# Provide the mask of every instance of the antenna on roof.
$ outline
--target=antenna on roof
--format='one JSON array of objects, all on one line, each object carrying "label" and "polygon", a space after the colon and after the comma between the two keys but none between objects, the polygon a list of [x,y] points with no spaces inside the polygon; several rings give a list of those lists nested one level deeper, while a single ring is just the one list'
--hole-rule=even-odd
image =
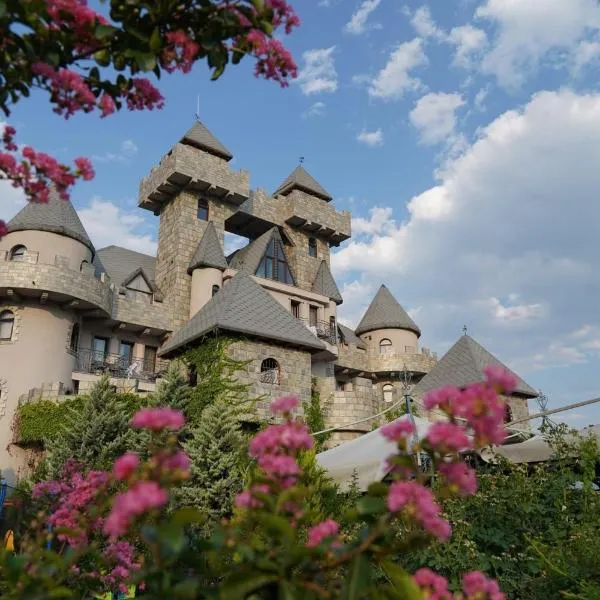
[{"label": "antenna on roof", "polygon": [[466,325],[463,325],[462,331],[464,336],[468,334],[468,329]]},{"label": "antenna on roof", "polygon": [[198,94],[197,99],[197,109],[195,115],[196,120],[199,121],[200,121],[200,98]]},{"label": "antenna on roof", "polygon": [[301,166],[304,162],[305,158],[304,156],[300,156],[299,159],[299,163]]}]

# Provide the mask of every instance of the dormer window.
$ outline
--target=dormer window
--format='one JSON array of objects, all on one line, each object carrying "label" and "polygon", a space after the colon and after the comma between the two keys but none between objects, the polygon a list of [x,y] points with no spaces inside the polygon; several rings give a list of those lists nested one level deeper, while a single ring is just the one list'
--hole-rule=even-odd
[{"label": "dormer window", "polygon": [[26,246],[22,245],[18,245],[13,247],[10,251],[9,256],[9,261],[21,262],[23,261],[27,250]]},{"label": "dormer window", "polygon": [[310,237],[308,241],[308,253],[310,257],[312,257],[316,258],[317,256],[317,242],[315,238],[314,237]]},{"label": "dormer window", "polygon": [[293,285],[294,281],[290,271],[281,241],[273,238],[268,245],[263,258],[255,274],[260,277],[274,280],[286,284]]},{"label": "dormer window", "polygon": [[199,198],[197,206],[197,218],[200,220],[208,221],[209,213],[209,208],[208,201],[204,198]]}]

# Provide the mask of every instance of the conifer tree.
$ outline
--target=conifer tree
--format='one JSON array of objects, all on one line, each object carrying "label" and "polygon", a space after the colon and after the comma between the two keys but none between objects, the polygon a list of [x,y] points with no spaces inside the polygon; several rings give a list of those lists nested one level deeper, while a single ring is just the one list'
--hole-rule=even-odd
[{"label": "conifer tree", "polygon": [[193,506],[205,513],[208,518],[207,527],[231,513],[236,494],[241,491],[244,481],[244,472],[248,461],[246,451],[247,440],[242,430],[239,418],[239,408],[223,400],[219,400],[204,409],[195,427],[190,430],[190,437],[182,444],[191,461],[191,476],[177,492],[176,501],[177,506]]},{"label": "conifer tree", "polygon": [[89,395],[80,409],[71,409],[65,417],[65,421],[59,434],[52,439],[46,440],[47,457],[46,462],[46,474],[50,477],[57,477],[66,461],[72,459],[82,464],[86,470],[93,469],[110,469],[114,460],[126,451],[139,446],[139,434],[128,425],[134,409],[131,403],[121,400],[110,384],[108,376],[103,376],[91,389]]},{"label": "conifer tree", "polygon": [[163,379],[159,380],[156,391],[151,398],[153,404],[168,406],[181,410],[187,415],[187,413],[191,390],[186,380],[182,363],[179,361],[172,361],[169,365]]}]

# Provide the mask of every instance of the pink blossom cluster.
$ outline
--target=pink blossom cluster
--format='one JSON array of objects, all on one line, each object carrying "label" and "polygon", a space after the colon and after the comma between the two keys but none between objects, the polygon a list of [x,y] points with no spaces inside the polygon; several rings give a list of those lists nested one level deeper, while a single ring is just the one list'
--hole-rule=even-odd
[{"label": "pink blossom cluster", "polygon": [[452,596],[448,588],[448,582],[446,578],[427,568],[421,568],[414,573],[413,578],[414,582],[420,587],[427,600],[452,600]]},{"label": "pink blossom cluster", "polygon": [[146,78],[138,78],[132,78],[132,87],[125,95],[127,106],[129,110],[145,110],[162,109],[164,106],[164,98],[158,89]]},{"label": "pink blossom cluster", "polygon": [[244,41],[250,45],[250,53],[256,58],[255,73],[256,77],[262,77],[275,80],[283,87],[289,86],[288,77],[297,78],[297,66],[291,54],[279,40],[268,37],[265,33],[257,29],[252,29],[245,37]]},{"label": "pink blossom cluster", "polygon": [[161,58],[161,66],[168,72],[173,72],[180,69],[183,73],[189,73],[200,50],[200,46],[194,41],[190,39],[184,31],[179,30],[174,32],[168,32],[165,36],[168,44],[163,51]]},{"label": "pink blossom cluster", "polygon": [[291,411],[299,405],[299,400],[297,396],[291,395],[286,395],[272,401],[271,406],[271,410],[273,414],[284,413],[291,413]]},{"label": "pink blossom cluster", "polygon": [[384,437],[393,442],[405,441],[416,432],[414,424],[406,418],[400,418],[382,427],[380,431]]},{"label": "pink blossom cluster", "polygon": [[440,475],[451,492],[465,496],[469,496],[475,494],[477,487],[476,471],[463,462],[441,463],[438,469]]},{"label": "pink blossom cluster", "polygon": [[431,446],[437,451],[442,454],[449,453],[457,453],[470,448],[471,443],[464,429],[460,426],[454,423],[446,422],[436,422],[430,426],[426,435],[426,439]]},{"label": "pink blossom cluster", "polygon": [[326,538],[334,538],[338,535],[339,529],[339,525],[335,520],[329,519],[309,528],[308,531],[308,539],[306,545],[307,547],[312,548],[319,546]]},{"label": "pink blossom cluster", "polygon": [[256,484],[238,494],[235,499],[235,503],[238,508],[248,508],[250,509],[263,507],[263,503],[260,499],[256,497],[256,494],[268,494],[270,491],[270,487],[265,484]]},{"label": "pink blossom cluster", "polygon": [[115,460],[113,467],[113,471],[114,477],[118,480],[126,480],[136,471],[140,463],[139,456],[133,452],[128,452]]},{"label": "pink blossom cluster", "polygon": [[405,515],[415,519],[427,532],[443,541],[450,537],[451,531],[450,523],[439,515],[441,511],[432,494],[427,488],[414,481],[397,481],[391,485],[388,493],[387,502],[388,509],[393,513],[403,512]]},{"label": "pink blossom cluster", "polygon": [[466,600],[505,600],[505,595],[501,592],[498,584],[495,580],[489,579],[480,571],[474,571],[464,575],[462,579],[463,590]]},{"label": "pink blossom cluster", "polygon": [[128,542],[123,540],[117,541],[112,540],[106,547],[103,552],[104,557],[113,564],[109,573],[101,577],[104,584],[110,588],[119,587],[121,592],[127,592],[127,587],[124,583],[130,578],[131,574],[137,571],[141,568],[141,564],[136,561],[135,550],[133,546]]},{"label": "pink blossom cluster", "polygon": [[93,34],[96,24],[101,23],[106,23],[106,19],[101,15],[87,6],[86,0],[46,0],[46,9],[51,20],[50,29],[62,29],[66,28],[71,29],[80,44],[84,41],[90,42],[93,38]]},{"label": "pink blossom cluster", "polygon": [[170,407],[159,407],[157,408],[145,408],[138,411],[132,418],[130,423],[132,427],[140,429],[148,429],[153,431],[170,430],[179,430],[185,425],[185,419],[183,413]]},{"label": "pink blossom cluster", "polygon": [[489,579],[482,573],[478,571],[474,571],[464,575],[462,580],[463,594],[458,593],[453,595],[448,588],[448,582],[446,578],[427,568],[420,568],[413,576],[413,580],[419,587],[427,600],[452,600],[453,598],[457,600],[505,600],[505,595],[501,592],[497,582],[495,580]]}]

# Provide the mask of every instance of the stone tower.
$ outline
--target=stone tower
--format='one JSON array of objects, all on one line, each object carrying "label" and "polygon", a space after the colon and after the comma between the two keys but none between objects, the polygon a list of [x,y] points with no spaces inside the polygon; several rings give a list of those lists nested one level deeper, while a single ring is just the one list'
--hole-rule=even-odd
[{"label": "stone tower", "polygon": [[249,195],[248,173],[244,172],[233,172],[228,165],[232,155],[201,122],[197,121],[171,149],[140,183],[139,206],[160,216],[158,248],[156,266],[156,284],[163,293],[170,312],[169,318],[171,329],[178,329],[190,316],[192,272],[189,267],[209,224],[212,223],[218,240],[222,245],[225,221]]}]

